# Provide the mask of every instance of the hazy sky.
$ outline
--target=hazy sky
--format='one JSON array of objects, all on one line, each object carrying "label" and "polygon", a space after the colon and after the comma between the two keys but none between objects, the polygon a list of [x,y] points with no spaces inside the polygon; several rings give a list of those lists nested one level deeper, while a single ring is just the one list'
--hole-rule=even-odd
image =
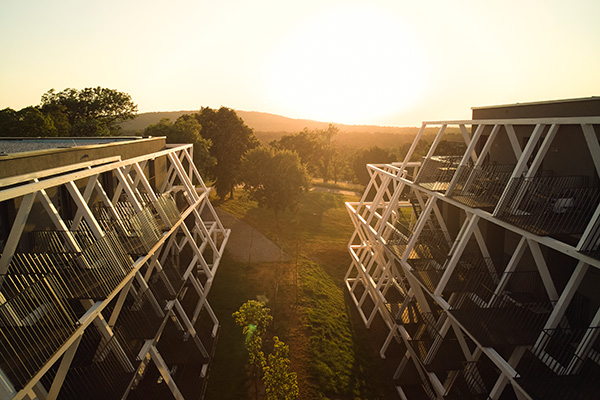
[{"label": "hazy sky", "polygon": [[298,0],[198,0],[194,1],[110,0],[0,0],[0,109],[10,107],[16,109],[39,104],[41,96],[46,90],[102,86],[129,93],[142,111],[194,110],[204,106],[268,112],[292,117],[344,123],[406,126],[429,120],[470,118],[470,107],[477,106],[600,95],[600,0],[411,0]]}]

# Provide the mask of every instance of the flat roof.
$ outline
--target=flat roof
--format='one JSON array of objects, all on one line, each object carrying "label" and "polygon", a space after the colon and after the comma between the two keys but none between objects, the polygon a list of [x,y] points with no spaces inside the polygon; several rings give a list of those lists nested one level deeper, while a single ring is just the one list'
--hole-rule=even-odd
[{"label": "flat roof", "polygon": [[516,107],[535,105],[539,105],[556,104],[573,102],[592,101],[600,101],[600,96],[590,96],[592,97],[575,98],[567,99],[551,100],[537,101],[531,102],[515,103],[500,105],[481,106],[471,107],[472,110],[497,108]]},{"label": "flat roof", "polygon": [[82,146],[97,145],[137,140],[142,139],[142,137],[134,136],[123,136],[119,137],[42,137],[30,138],[26,137],[4,138],[0,138],[0,156],[5,156],[10,154],[14,154],[44,150],[70,148]]}]

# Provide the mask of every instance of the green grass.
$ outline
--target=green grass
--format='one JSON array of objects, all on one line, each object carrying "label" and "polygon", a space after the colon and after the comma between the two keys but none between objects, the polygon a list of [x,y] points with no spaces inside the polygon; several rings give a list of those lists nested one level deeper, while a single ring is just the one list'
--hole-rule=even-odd
[{"label": "green grass", "polygon": [[[351,261],[346,246],[354,230],[344,205],[344,201],[355,201],[356,197],[317,191],[304,193],[297,210],[280,212],[276,220],[273,211],[260,208],[241,191],[236,191],[235,199],[222,202],[219,206],[257,229],[277,243],[297,262],[298,280],[298,308],[301,322],[308,338],[306,368],[311,377],[311,382],[304,386],[305,393],[301,394],[301,399],[371,399],[386,398],[384,386],[392,387],[381,371],[381,361],[374,350],[367,345],[368,339],[361,322],[351,320],[354,305],[347,303],[343,281],[343,277]],[[229,290],[221,294],[218,289],[214,298],[218,280],[230,280],[227,268],[225,273],[220,269],[211,292],[211,304],[219,304],[218,296],[230,294],[238,299],[237,306],[256,295],[247,289],[241,293],[235,293],[239,281],[225,282]],[[233,397],[207,397],[208,399]],[[224,300],[233,304],[234,300]]]}]

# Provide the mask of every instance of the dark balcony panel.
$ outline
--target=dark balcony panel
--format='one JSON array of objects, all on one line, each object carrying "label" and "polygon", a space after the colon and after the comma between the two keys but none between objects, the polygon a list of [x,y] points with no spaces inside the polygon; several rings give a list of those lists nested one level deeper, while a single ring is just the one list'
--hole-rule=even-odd
[{"label": "dark balcony panel", "polygon": [[418,174],[416,181],[421,187],[434,191],[445,192],[447,189],[458,167],[462,157],[456,156],[435,156],[425,160]]},{"label": "dark balcony panel", "polygon": [[[165,318],[165,314],[160,311],[160,307],[165,307],[161,303],[156,304],[153,300],[152,295],[150,291],[135,294],[131,292],[128,294],[115,325],[115,330],[128,339],[135,339],[142,340],[155,338]],[[112,312],[112,307],[107,307],[107,316]]]},{"label": "dark balcony panel", "polygon": [[541,236],[554,236],[571,244],[576,244],[578,240],[576,236],[570,236],[583,233],[600,201],[600,190],[596,187],[589,187],[587,176],[567,176],[565,177],[552,177],[518,178],[512,180],[498,209],[498,218]]},{"label": "dark balcony panel", "polygon": [[488,165],[475,167],[467,165],[459,168],[453,189],[450,197],[457,201],[470,207],[477,208],[492,212],[497,204],[516,165]]},{"label": "dark balcony panel", "polygon": [[488,393],[498,375],[489,362],[483,361],[467,362],[462,364],[461,370],[448,391],[444,397],[445,399],[458,400],[489,400]]},{"label": "dark balcony panel", "polygon": [[133,356],[125,344],[115,337],[108,341],[103,340],[93,327],[85,332],[59,394],[59,398],[68,400],[89,399],[99,400],[103,399],[122,398],[131,382],[137,365]]},{"label": "dark balcony panel", "polygon": [[581,341],[591,337],[596,337],[600,328],[576,329],[561,329],[545,330],[534,347],[527,351],[517,368],[519,374],[518,383],[530,393],[533,398],[554,399],[565,399],[586,400],[597,399],[600,392],[600,366],[594,361],[588,358],[583,359],[577,355],[576,348]]},{"label": "dark balcony panel", "polygon": [[463,308],[450,310],[450,312],[469,333],[484,347],[495,347],[499,348],[507,345],[514,346],[532,345],[539,335],[550,312],[550,306],[540,307],[536,304],[516,304],[511,302],[503,301],[492,307],[480,308],[468,298],[463,302]]}]

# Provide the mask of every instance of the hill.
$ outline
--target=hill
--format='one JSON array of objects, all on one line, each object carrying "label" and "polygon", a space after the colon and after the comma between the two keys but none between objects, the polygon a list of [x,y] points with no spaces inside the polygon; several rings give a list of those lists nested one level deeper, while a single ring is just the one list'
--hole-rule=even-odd
[{"label": "hill", "polygon": [[[368,125],[351,125],[331,123],[340,129],[340,133],[336,139],[337,145],[359,148],[372,146],[376,144],[381,147],[394,148],[412,141],[418,130],[418,127],[399,127]],[[236,110],[237,114],[248,126],[254,130],[257,137],[265,144],[278,139],[284,135],[298,133],[305,128],[312,129],[326,129],[330,123],[305,119],[296,119],[268,113],[261,112]],[[172,121],[185,114],[191,114],[198,111],[170,111],[168,112],[156,112],[140,113],[135,119],[123,122],[121,125],[124,135],[132,135],[139,134],[149,125],[158,123],[162,118],[168,118]]]}]

